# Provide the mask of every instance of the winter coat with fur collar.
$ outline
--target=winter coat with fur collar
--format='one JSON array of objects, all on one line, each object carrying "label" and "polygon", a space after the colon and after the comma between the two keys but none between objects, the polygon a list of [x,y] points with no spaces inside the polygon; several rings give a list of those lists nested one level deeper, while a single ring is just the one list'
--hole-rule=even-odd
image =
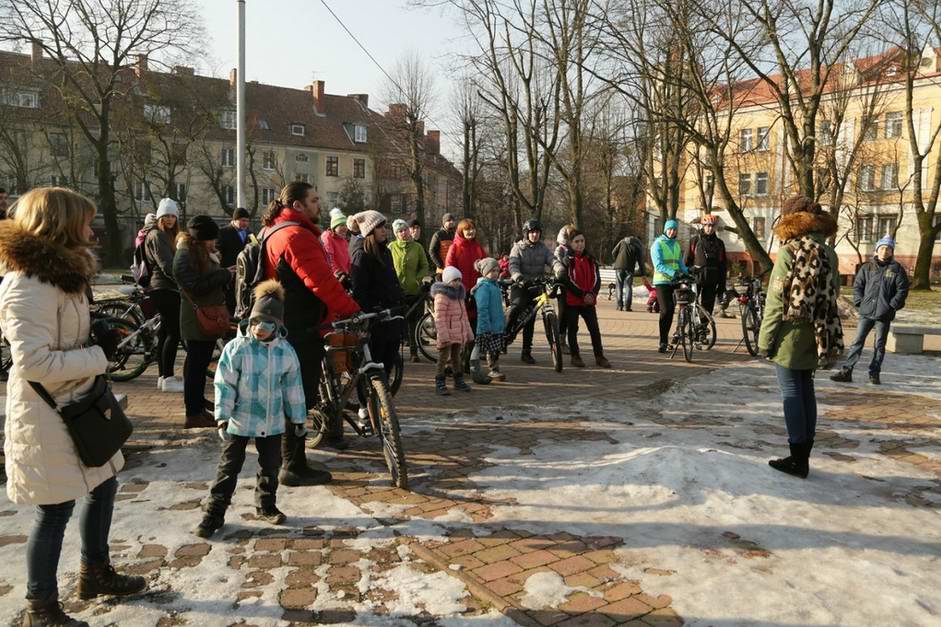
[{"label": "winter coat with fur collar", "polygon": [[91,387],[95,376],[106,372],[108,362],[100,346],[88,346],[90,329],[89,308],[86,291],[97,265],[89,251],[68,248],[26,232],[12,221],[1,221],[0,226],[0,262],[6,273],[0,289],[0,326],[9,343],[13,360],[7,387],[4,454],[7,496],[15,503],[36,505],[61,503],[81,498],[123,468],[124,459],[119,451],[106,465],[95,468],[85,467],[81,462],[61,417],[34,392],[28,381],[40,382],[60,404],[71,402]]},{"label": "winter coat with fur collar", "polygon": [[836,221],[827,213],[814,214],[799,212],[783,216],[775,228],[775,235],[781,242],[769,281],[766,304],[759,336],[759,350],[764,354],[769,354],[773,362],[786,368],[797,370],[813,370],[817,368],[817,350],[813,324],[808,321],[784,321],[784,309],[783,292],[786,279],[793,266],[793,255],[785,243],[809,234],[826,252],[830,263],[832,284],[838,295],[840,283],[837,255],[825,240],[836,232]]},{"label": "winter coat with fur collar", "polygon": [[437,345],[439,349],[454,344],[465,344],[471,342],[474,338],[465,304],[466,294],[463,285],[455,288],[440,282],[434,284],[431,290],[434,300],[434,312],[437,336]]}]

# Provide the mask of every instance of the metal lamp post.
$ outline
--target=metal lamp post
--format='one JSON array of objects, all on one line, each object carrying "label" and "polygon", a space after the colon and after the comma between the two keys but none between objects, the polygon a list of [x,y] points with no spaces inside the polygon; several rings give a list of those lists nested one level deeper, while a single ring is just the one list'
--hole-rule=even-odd
[{"label": "metal lamp post", "polygon": [[236,0],[238,11],[238,53],[236,99],[237,128],[236,167],[236,207],[245,207],[245,190],[244,186],[246,159],[246,90],[245,86],[246,42],[246,33],[245,18],[246,4],[245,0]]}]

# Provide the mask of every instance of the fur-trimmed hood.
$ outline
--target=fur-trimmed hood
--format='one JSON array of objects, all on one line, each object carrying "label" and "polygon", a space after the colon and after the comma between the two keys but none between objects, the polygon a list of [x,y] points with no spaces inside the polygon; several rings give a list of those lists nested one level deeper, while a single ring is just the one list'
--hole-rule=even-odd
[{"label": "fur-trimmed hood", "polygon": [[0,224],[0,264],[6,272],[17,271],[53,285],[67,293],[72,294],[84,292],[98,270],[97,258],[87,249],[70,249],[46,239],[27,232],[11,220],[2,220]]},{"label": "fur-trimmed hood", "polygon": [[788,241],[813,233],[817,233],[829,238],[837,233],[837,224],[834,218],[827,213],[796,212],[783,216],[775,227],[774,232],[777,238],[783,241]]},{"label": "fur-trimmed hood", "polygon": [[457,300],[464,301],[466,296],[466,291],[463,285],[459,286],[456,288],[441,282],[437,282],[432,285],[431,290],[432,297],[440,293],[453,300]]}]

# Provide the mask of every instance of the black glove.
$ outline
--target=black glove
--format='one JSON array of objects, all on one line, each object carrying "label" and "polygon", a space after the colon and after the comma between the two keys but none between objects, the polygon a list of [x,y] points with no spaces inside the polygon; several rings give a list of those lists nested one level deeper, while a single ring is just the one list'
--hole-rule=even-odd
[{"label": "black glove", "polygon": [[105,319],[98,319],[91,323],[91,338],[92,344],[100,346],[109,362],[113,360],[118,346],[121,340],[121,336],[117,330]]}]

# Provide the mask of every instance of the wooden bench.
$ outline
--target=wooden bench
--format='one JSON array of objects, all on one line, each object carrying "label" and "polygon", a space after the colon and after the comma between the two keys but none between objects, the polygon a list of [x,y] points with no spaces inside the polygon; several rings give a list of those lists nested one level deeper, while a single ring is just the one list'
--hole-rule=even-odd
[{"label": "wooden bench", "polygon": [[924,348],[924,339],[925,335],[941,335],[941,328],[925,326],[899,324],[891,326],[886,345],[887,350],[894,353],[903,354],[919,354],[923,352]]},{"label": "wooden bench", "polygon": [[616,290],[616,271],[610,267],[602,267],[599,269],[600,275],[602,292],[607,292],[607,299],[611,301]]}]

